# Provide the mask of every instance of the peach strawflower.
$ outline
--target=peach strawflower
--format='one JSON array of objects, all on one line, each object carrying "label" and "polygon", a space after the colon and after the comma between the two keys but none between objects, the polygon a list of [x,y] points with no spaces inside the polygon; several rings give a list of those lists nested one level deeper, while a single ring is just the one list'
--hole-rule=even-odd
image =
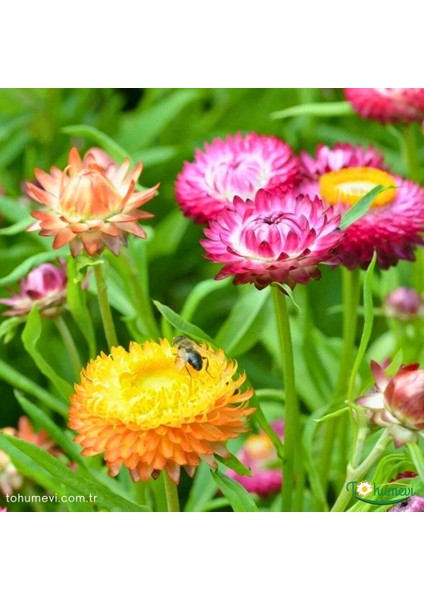
[{"label": "peach strawflower", "polygon": [[281,140],[273,136],[259,135],[253,132],[245,135],[238,133],[233,136],[229,135],[223,140],[218,138],[204,145],[204,150],[196,150],[194,162],[186,162],[177,178],[175,188],[177,200],[184,214],[199,223],[204,223],[215,217],[226,207],[231,205],[235,196],[245,200],[253,198],[259,189],[271,189],[277,186],[292,184],[296,181],[298,169],[298,160],[291,147]]},{"label": "peach strawflower", "polygon": [[424,117],[424,88],[344,88],[344,95],[358,114],[365,119],[377,120],[383,123],[392,122],[398,122],[423,121]]},{"label": "peach strawflower", "polygon": [[246,378],[244,374],[233,379],[237,369],[237,363],[226,358],[222,350],[216,351],[204,344],[198,349],[203,358],[202,369],[196,370],[188,363],[181,367],[176,348],[163,338],[159,343],[149,341],[142,344],[132,342],[128,351],[121,347],[113,347],[109,355],[102,353],[82,371],[81,382],[75,385],[75,393],[71,399],[70,427],[79,432],[75,440],[84,447],[82,454],[89,457],[103,452],[111,476],[117,476],[122,466],[127,466],[133,481],[148,480],[150,476],[155,477],[165,470],[176,484],[179,480],[181,466],[191,475],[202,460],[212,467],[216,467],[214,455],[229,456],[224,442],[246,431],[245,419],[254,409],[248,408],[247,403],[253,391],[238,391]]},{"label": "peach strawflower", "polygon": [[47,208],[43,211],[32,211],[31,215],[38,221],[29,227],[27,231],[40,231],[41,236],[54,236],[53,248],[57,249],[69,243],[72,255],[76,256],[84,250],[90,256],[101,253],[106,246],[115,254],[119,254],[121,245],[126,245],[126,233],[145,238],[147,234],[136,221],[152,217],[150,213],[139,210],[141,206],[156,195],[158,186],[139,192],[135,191],[136,182],[142,170],[142,164],[138,163],[134,169],[129,171],[129,160],[125,159],[121,166],[117,164],[101,150],[95,148],[87,152],[82,160],[75,147],[70,152],[67,167],[62,171],[56,167],[52,167],[49,174],[37,168],[35,173],[38,184],[28,183],[26,188],[29,196]]}]

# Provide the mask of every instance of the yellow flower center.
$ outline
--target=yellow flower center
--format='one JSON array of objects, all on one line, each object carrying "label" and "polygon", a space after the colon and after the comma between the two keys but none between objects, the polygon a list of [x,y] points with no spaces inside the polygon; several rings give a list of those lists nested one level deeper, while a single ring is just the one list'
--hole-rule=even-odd
[{"label": "yellow flower center", "polygon": [[218,399],[234,392],[237,386],[231,379],[237,366],[226,359],[222,351],[215,352],[211,348],[199,347],[199,353],[207,358],[199,372],[188,365],[178,365],[176,350],[167,340],[161,340],[160,344],[149,342],[142,344],[132,343],[128,352],[123,347],[113,348],[109,356],[102,355],[89,363],[85,372],[84,389],[79,391],[84,395],[86,408],[94,415],[110,419],[117,419],[131,427],[131,423],[140,428],[150,429],[165,425],[177,427],[186,422],[201,421],[214,407]]},{"label": "yellow flower center", "polygon": [[[334,205],[340,203],[353,206],[365,195],[378,185],[387,186],[395,186],[395,182],[394,178],[384,171],[369,167],[357,167],[353,168],[345,168],[338,171],[330,172],[322,175],[319,181],[319,188],[321,197],[327,202]],[[396,191],[395,189],[390,189],[382,192],[374,199],[371,205],[372,207],[383,206],[393,201]]]}]

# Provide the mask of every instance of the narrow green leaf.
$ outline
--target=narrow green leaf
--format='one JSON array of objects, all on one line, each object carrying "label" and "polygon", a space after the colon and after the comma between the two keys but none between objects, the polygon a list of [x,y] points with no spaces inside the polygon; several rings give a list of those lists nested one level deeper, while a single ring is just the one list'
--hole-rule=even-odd
[{"label": "narrow green leaf", "polygon": [[179,210],[175,210],[166,215],[157,225],[154,232],[154,236],[149,236],[147,239],[149,260],[160,256],[169,256],[175,253],[186,232],[189,225],[189,220],[183,216]]},{"label": "narrow green leaf", "polygon": [[47,251],[31,256],[25,260],[8,275],[0,279],[0,286],[7,286],[17,281],[23,277],[27,274],[29,270],[45,262],[50,261],[58,257],[58,251]]},{"label": "narrow green leaf", "polygon": [[255,412],[252,415],[252,420],[256,422],[261,429],[266,433],[272,442],[276,450],[278,456],[282,459],[284,458],[284,444],[278,435],[271,426],[265,416],[260,405],[256,392],[250,401],[251,406],[255,406],[256,408]]},{"label": "narrow green leaf", "polygon": [[[215,339],[218,346],[224,348],[227,354],[232,355],[236,355],[238,346],[251,328],[255,326],[255,322],[261,310],[269,296],[269,289],[264,289],[259,292],[255,288],[249,287],[236,302],[228,317],[216,335]],[[258,331],[258,337],[262,332]]]},{"label": "narrow green leaf", "polygon": [[325,421],[330,420],[344,414],[349,411],[349,407],[345,406],[344,407],[338,410],[333,411],[327,414],[320,418],[316,419],[316,423],[321,423]]},{"label": "narrow green leaf", "polygon": [[11,445],[17,448],[31,458],[52,475],[61,483],[76,493],[84,496],[89,499],[90,494],[96,497],[95,502],[100,507],[110,511],[137,512],[151,511],[148,507],[139,505],[127,500],[121,496],[115,494],[99,483],[81,476],[70,469],[57,459],[44,450],[21,439],[1,433],[0,436],[0,447],[7,453]]},{"label": "narrow green leaf", "polygon": [[416,443],[408,443],[408,448],[412,459],[418,474],[422,481],[424,482],[424,458],[422,453],[419,447]]},{"label": "narrow green leaf", "polygon": [[212,476],[222,493],[228,501],[235,512],[258,512],[258,508],[252,497],[243,486],[234,480],[218,471],[213,471]]},{"label": "narrow green leaf", "polygon": [[198,341],[206,341],[216,346],[216,343],[204,332],[198,327],[186,321],[179,315],[169,307],[157,301],[153,300],[153,302],[164,318],[176,329],[181,332]]},{"label": "narrow green leaf", "polygon": [[247,467],[234,455],[230,453],[229,457],[225,458],[215,455],[216,460],[223,464],[230,469],[231,469],[240,475],[250,476],[252,475],[251,470]]},{"label": "narrow green leaf", "polygon": [[270,118],[273,119],[283,119],[291,117],[301,116],[332,117],[350,115],[354,114],[349,102],[343,101],[339,102],[326,102],[303,104],[291,107],[271,113]]},{"label": "narrow green leaf", "polygon": [[196,470],[196,472],[193,483],[191,487],[189,497],[184,509],[187,512],[200,512],[206,504],[211,500],[216,493],[217,489],[216,483],[212,477],[210,468],[203,461]]},{"label": "narrow green leaf", "polygon": [[394,189],[394,186],[387,186],[377,185],[366,194],[351,208],[344,214],[341,220],[340,227],[342,231],[344,230],[366,214],[375,198],[382,192],[390,189]]},{"label": "narrow green leaf", "polygon": [[17,222],[12,225],[0,229],[0,236],[12,236],[22,232],[26,230],[26,228],[35,220],[32,218],[25,218],[24,220]]},{"label": "narrow green leaf", "polygon": [[73,125],[63,127],[60,131],[71,136],[78,136],[83,137],[98,144],[117,161],[121,161],[129,157],[129,153],[111,138],[106,134],[92,126],[83,124]]},{"label": "narrow green leaf", "polygon": [[4,343],[6,344],[11,341],[17,332],[17,328],[26,320],[22,317],[9,317],[4,320],[0,325],[0,339],[4,339]]},{"label": "narrow green leaf", "polygon": [[372,280],[377,258],[377,254],[375,251],[373,258],[365,274],[363,289],[364,315],[364,326],[358,350],[351,373],[348,392],[348,400],[353,402],[354,396],[354,389],[356,377],[366,352],[367,347],[371,336],[374,318],[372,291]]},{"label": "narrow green leaf", "polygon": [[67,277],[68,281],[67,288],[67,305],[76,324],[85,338],[89,348],[89,354],[92,359],[97,355],[97,349],[94,329],[91,318],[90,312],[87,306],[87,293],[81,288],[81,276],[78,271],[75,259],[69,257],[67,264]]},{"label": "narrow green leaf", "polygon": [[28,416],[39,428],[47,431],[51,439],[52,439],[60,446],[67,456],[73,460],[85,469],[87,468],[86,462],[82,457],[80,453],[80,447],[70,440],[61,427],[55,424],[53,420],[43,411],[27,399],[20,393],[15,390],[15,395],[22,408]]},{"label": "narrow green leaf", "polygon": [[25,206],[18,202],[17,198],[10,198],[5,196],[1,196],[0,201],[1,212],[3,217],[8,221],[15,223],[20,222],[28,218],[28,207]]},{"label": "narrow green leaf", "polygon": [[186,299],[186,300],[181,311],[181,317],[189,322],[192,319],[197,309],[209,294],[227,287],[231,284],[230,278],[218,281],[214,280],[208,280],[202,281],[196,284]]},{"label": "narrow green leaf", "polygon": [[65,417],[67,416],[68,410],[67,404],[62,400],[54,396],[46,390],[42,388],[30,379],[17,371],[8,364],[0,360],[0,378],[13,387],[18,389],[36,398],[47,407],[52,410]]},{"label": "narrow green leaf", "polygon": [[26,324],[22,334],[22,340],[25,348],[32,358],[41,372],[51,381],[61,396],[65,399],[69,399],[73,392],[73,388],[71,384],[59,376],[55,370],[44,358],[37,347],[38,342],[40,338],[42,329],[41,318],[37,306],[34,306],[28,316]]}]

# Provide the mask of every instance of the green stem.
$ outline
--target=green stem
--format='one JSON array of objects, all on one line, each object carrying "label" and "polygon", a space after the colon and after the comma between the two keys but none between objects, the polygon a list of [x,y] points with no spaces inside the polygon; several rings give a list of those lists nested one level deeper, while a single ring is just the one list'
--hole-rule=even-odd
[{"label": "green stem", "polygon": [[300,412],[295,387],[295,378],[293,352],[289,318],[286,301],[286,296],[277,286],[273,286],[272,290],[278,326],[279,337],[282,356],[283,377],[285,394],[285,458],[283,462],[282,512],[291,512],[294,484],[293,480],[296,452],[300,449],[301,441]]},{"label": "green stem", "polygon": [[[343,315],[343,344],[340,364],[333,400],[336,405],[347,394],[353,359],[358,320],[358,310],[361,287],[360,282],[360,273],[359,269],[351,271],[343,267],[342,272],[342,290],[344,310]],[[337,419],[333,419],[328,422],[324,438],[319,467],[319,472],[324,492],[326,493],[328,486],[330,464],[335,442],[338,423]],[[346,432],[347,424],[347,420],[344,419],[345,424],[340,433],[340,439]]]},{"label": "green stem", "polygon": [[81,371],[82,365],[81,359],[73,338],[65,321],[61,315],[58,315],[54,321],[57,328],[62,338],[65,347],[68,354],[74,370],[74,374],[78,377]]},{"label": "green stem", "polygon": [[139,267],[135,263],[133,255],[129,249],[123,249],[123,253],[126,263],[128,276],[132,284],[136,299],[136,304],[139,320],[144,334],[152,338],[159,338],[159,329],[153,313],[149,292],[148,265],[145,244],[141,244],[140,249],[137,255]]},{"label": "green stem", "polygon": [[176,484],[172,480],[166,471],[163,472],[164,478],[165,492],[167,503],[168,508],[168,512],[180,512],[179,503],[178,492]]},{"label": "green stem", "polygon": [[[388,429],[385,429],[375,446],[366,459],[354,469],[352,464],[348,465],[346,479],[342,489],[334,505],[331,510],[331,512],[343,512],[348,505],[352,497],[352,494],[347,487],[352,481],[360,481],[367,473],[378,461],[384,453],[391,440],[391,437]],[[362,438],[358,435],[357,440],[357,444],[362,444]],[[354,452],[355,457],[359,454],[356,448]]]},{"label": "green stem", "polygon": [[110,306],[107,295],[107,286],[103,271],[103,263],[98,263],[93,266],[96,282],[98,299],[101,316],[106,339],[109,349],[113,346],[118,346],[118,342]]},{"label": "green stem", "polygon": [[419,167],[417,149],[417,142],[416,138],[415,127],[413,123],[403,128],[403,139],[402,150],[409,178],[415,181],[419,182]]}]

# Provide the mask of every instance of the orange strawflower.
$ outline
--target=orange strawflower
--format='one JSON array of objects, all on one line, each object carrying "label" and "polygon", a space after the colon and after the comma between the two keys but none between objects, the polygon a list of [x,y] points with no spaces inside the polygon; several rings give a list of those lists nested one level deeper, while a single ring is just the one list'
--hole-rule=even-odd
[{"label": "orange strawflower", "polygon": [[89,457],[103,452],[111,476],[117,475],[123,464],[128,468],[133,481],[148,480],[150,476],[157,477],[164,469],[176,484],[179,480],[181,466],[192,476],[201,459],[213,468],[217,467],[214,456],[229,456],[224,443],[246,431],[245,419],[254,409],[246,407],[253,390],[238,392],[246,378],[244,374],[233,379],[237,369],[237,363],[226,358],[222,350],[215,351],[208,345],[197,346],[200,363],[193,366],[192,362],[183,361],[177,349],[166,340],[158,342],[131,343],[128,351],[121,347],[113,347],[109,356],[103,353],[89,363],[82,373],[81,383],[75,385],[75,393],[71,399],[70,426],[79,433],[75,439],[84,447],[82,454]]},{"label": "orange strawflower", "polygon": [[120,166],[104,153],[96,149],[89,150],[82,160],[76,148],[72,148],[69,155],[68,166],[62,171],[56,167],[51,167],[50,174],[36,168],[35,173],[38,184],[27,183],[26,189],[29,196],[48,208],[44,211],[32,211],[31,215],[38,221],[29,227],[27,231],[40,231],[41,236],[54,236],[53,248],[57,249],[69,243],[72,255],[77,256],[83,249],[91,256],[102,251],[106,245],[114,254],[119,254],[121,244],[126,245],[126,232],[145,239],[146,233],[137,223],[138,219],[151,218],[152,214],[139,210],[139,207],[156,195],[158,186],[135,193],[136,182],[142,170],[142,164],[138,163],[134,169],[128,172],[129,166],[128,158]]}]

